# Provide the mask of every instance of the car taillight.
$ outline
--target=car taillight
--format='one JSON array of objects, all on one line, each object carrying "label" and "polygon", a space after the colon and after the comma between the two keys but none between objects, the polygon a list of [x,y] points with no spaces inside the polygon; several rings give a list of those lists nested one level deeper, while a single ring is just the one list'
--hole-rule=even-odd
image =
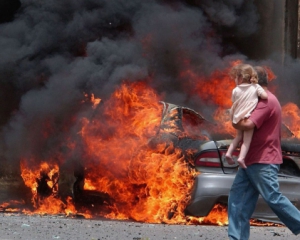
[{"label": "car taillight", "polygon": [[195,165],[199,166],[212,167],[221,167],[221,162],[219,154],[217,151],[207,151],[209,152],[204,152],[198,155],[195,161]]}]

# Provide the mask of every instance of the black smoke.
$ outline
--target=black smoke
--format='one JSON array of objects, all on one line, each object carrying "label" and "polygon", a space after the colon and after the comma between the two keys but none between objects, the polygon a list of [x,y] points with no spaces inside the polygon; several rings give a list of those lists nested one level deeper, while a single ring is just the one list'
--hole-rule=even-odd
[{"label": "black smoke", "polygon": [[[123,80],[132,81],[151,78],[151,85],[160,93],[164,95],[167,101],[194,107],[202,100],[183,91],[184,82],[179,75],[183,69],[182,59],[189,59],[190,67],[196,73],[207,75],[216,70],[228,67],[228,61],[235,59],[243,59],[255,62],[257,59],[248,59],[246,54],[248,50],[236,44],[237,39],[250,37],[258,31],[260,26],[260,16],[254,1],[238,0],[219,1],[215,0],[152,0],[146,1],[130,0],[126,1],[118,0],[67,0],[63,1],[45,0],[31,0],[7,1],[0,8],[3,12],[0,27],[0,76],[1,96],[0,100],[1,148],[3,157],[10,161],[35,154],[43,157],[61,144],[72,131],[76,132],[76,123],[71,120],[73,116],[88,115],[84,106],[80,104],[84,99],[83,93],[94,94],[105,101]],[[37,141],[42,134],[49,135],[46,142]],[[51,130],[45,134],[41,132],[46,123]],[[66,124],[70,127],[67,135],[64,128]],[[293,69],[297,68],[293,62]]]}]

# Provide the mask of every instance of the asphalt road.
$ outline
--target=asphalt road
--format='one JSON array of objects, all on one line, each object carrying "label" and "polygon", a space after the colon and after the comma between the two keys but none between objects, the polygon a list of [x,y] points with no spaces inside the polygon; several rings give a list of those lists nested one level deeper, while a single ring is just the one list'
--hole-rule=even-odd
[{"label": "asphalt road", "polygon": [[[22,239],[29,240],[35,239],[44,240],[56,239],[63,240],[104,240],[193,240],[220,240],[227,239],[227,227],[218,226],[192,225],[176,225],[156,224],[138,223],[130,221],[118,221],[103,219],[94,220],[74,218],[68,218],[64,216],[41,216],[37,215],[7,214],[0,214],[0,240]],[[281,240],[285,239],[292,240],[300,239],[300,236],[295,236],[285,227],[251,227],[251,235],[250,240]]]}]

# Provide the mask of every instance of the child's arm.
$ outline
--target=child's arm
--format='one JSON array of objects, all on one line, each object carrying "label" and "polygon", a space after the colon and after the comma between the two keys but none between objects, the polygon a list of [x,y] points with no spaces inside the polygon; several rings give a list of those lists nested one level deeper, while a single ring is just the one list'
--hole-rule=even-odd
[{"label": "child's arm", "polygon": [[268,95],[266,91],[264,90],[260,93],[259,97],[263,99],[267,99],[268,97]]},{"label": "child's arm", "polygon": [[267,99],[268,98],[268,94],[267,93],[261,86],[257,84],[258,85],[257,92],[258,97],[260,97],[262,99]]}]

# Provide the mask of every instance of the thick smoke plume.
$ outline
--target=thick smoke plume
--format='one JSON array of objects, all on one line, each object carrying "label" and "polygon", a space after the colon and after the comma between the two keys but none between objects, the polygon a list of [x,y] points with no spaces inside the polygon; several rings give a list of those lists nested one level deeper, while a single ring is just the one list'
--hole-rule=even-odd
[{"label": "thick smoke plume", "polygon": [[[191,96],[180,73],[186,70],[188,61],[188,68],[199,75],[208,76],[215,71],[227,68],[230,61],[238,59],[247,60],[226,38],[230,34],[242,37],[249,36],[257,31],[260,17],[253,1],[240,0],[226,1],[206,0],[202,1],[180,0],[175,1],[159,0],[140,1],[136,0],[123,1],[119,0],[68,0],[64,1],[44,0],[22,0],[11,18],[1,20],[0,29],[0,48],[1,122],[1,150],[2,158],[9,162],[34,155],[44,157],[61,147],[61,143],[71,136],[76,136],[77,119],[81,116],[92,117],[91,107],[81,104],[86,98],[85,94],[93,94],[104,102],[123,81],[135,81],[148,79],[150,84],[166,101],[197,108],[205,113],[210,106],[205,105],[199,96]],[[290,80],[300,75],[288,73]],[[292,62],[291,66],[297,72],[297,63]],[[47,141],[40,141],[41,137],[47,135]],[[46,125],[48,132],[42,132]]]}]

